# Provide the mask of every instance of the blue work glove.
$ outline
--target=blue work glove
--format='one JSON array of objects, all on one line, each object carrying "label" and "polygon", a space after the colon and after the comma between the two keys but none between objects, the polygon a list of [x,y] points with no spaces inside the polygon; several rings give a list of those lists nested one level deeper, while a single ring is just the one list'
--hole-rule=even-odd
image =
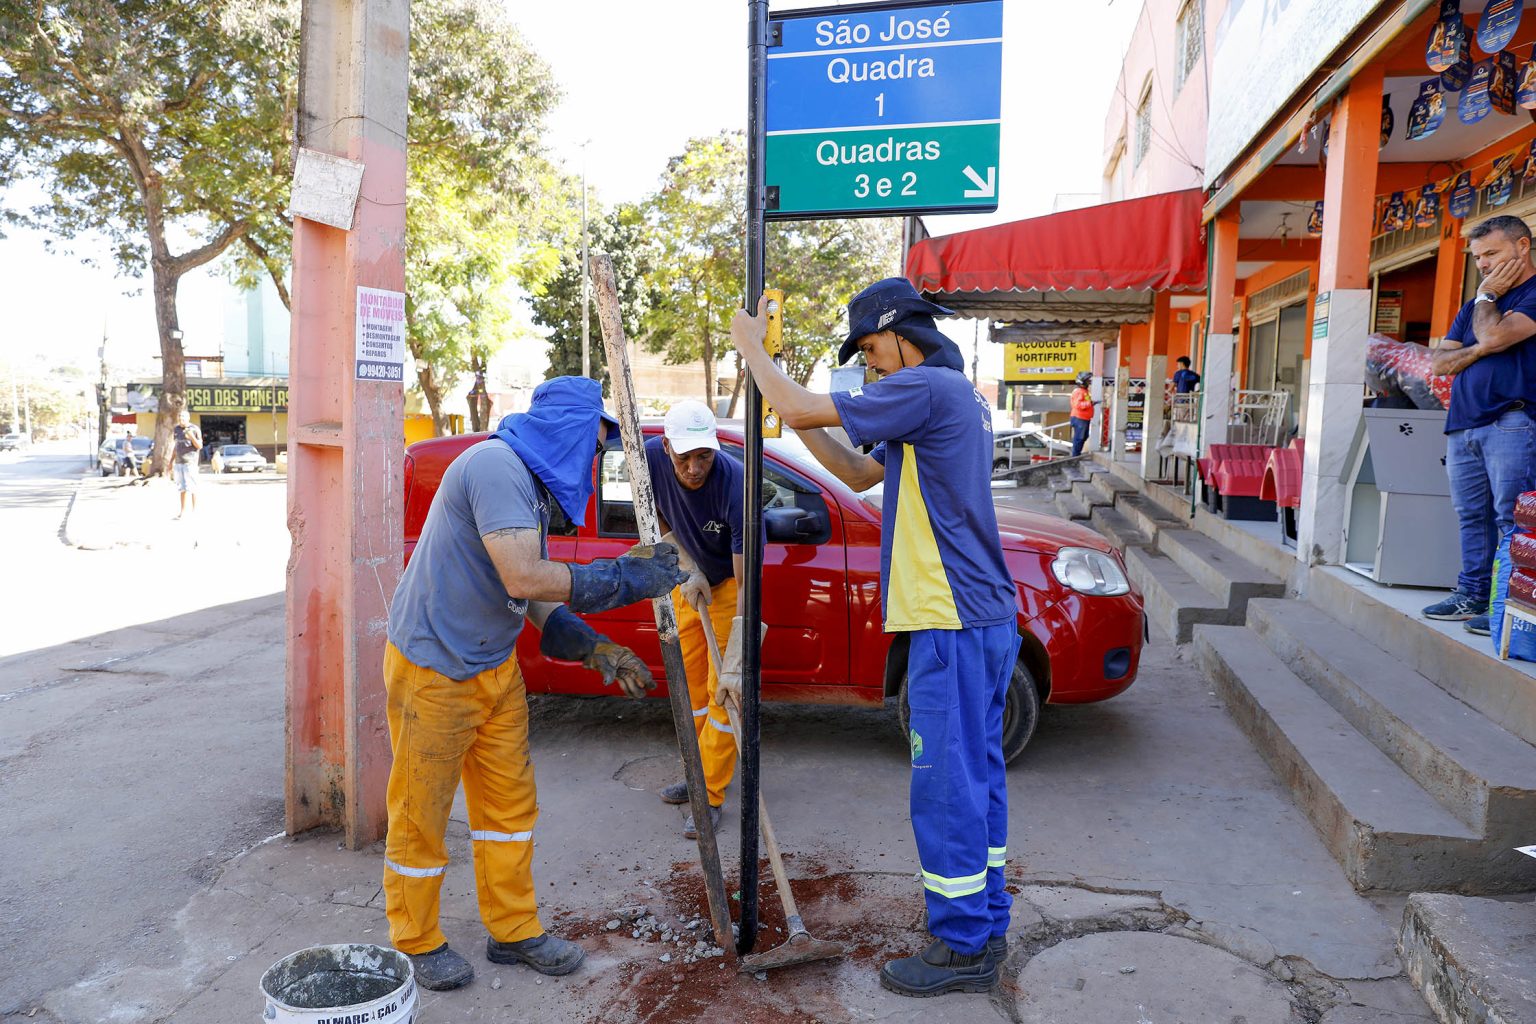
[{"label": "blue work glove", "polygon": [[616,680],[625,694],[632,697],[640,697],[656,686],[654,679],[642,660],[629,649],[598,633],[564,605],[559,605],[549,615],[542,630],[540,650],[545,656],[557,660],[580,662],[586,667],[602,674],[605,685],[612,685]]},{"label": "blue work glove", "polygon": [[680,569],[677,548],[669,543],[635,547],[619,558],[601,560],[585,565],[570,565],[572,592],[569,605],[574,612],[595,613],[666,595],[688,578],[688,574]]}]

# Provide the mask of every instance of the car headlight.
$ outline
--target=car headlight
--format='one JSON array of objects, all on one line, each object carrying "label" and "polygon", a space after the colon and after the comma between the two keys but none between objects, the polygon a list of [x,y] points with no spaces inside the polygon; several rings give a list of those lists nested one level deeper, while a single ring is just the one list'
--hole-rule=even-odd
[{"label": "car headlight", "polygon": [[1111,555],[1097,550],[1078,547],[1062,547],[1052,563],[1052,572],[1059,583],[1080,593],[1095,596],[1118,596],[1129,592],[1130,584],[1119,564]]}]

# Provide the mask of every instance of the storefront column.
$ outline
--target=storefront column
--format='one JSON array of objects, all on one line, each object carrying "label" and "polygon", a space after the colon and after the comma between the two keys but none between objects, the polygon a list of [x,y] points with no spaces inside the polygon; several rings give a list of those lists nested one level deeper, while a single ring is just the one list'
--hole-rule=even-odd
[{"label": "storefront column", "polygon": [[1383,78],[1379,65],[1357,73],[1333,115],[1325,180],[1325,214],[1320,254],[1318,294],[1315,301],[1307,410],[1301,508],[1298,524],[1298,557],[1308,564],[1337,564],[1342,558],[1345,498],[1344,465],[1362,412],[1370,306],[1369,253],[1378,159]]},{"label": "storefront column", "polygon": [[1144,399],[1141,463],[1141,475],[1146,481],[1158,478],[1159,455],[1158,444],[1162,437],[1167,417],[1167,405],[1165,391],[1171,328],[1171,292],[1159,291],[1154,294],[1154,307],[1149,336],[1149,345],[1146,366],[1146,395]]},{"label": "storefront column", "polygon": [[1443,339],[1461,305],[1466,264],[1465,243],[1461,236],[1462,221],[1442,214],[1441,240],[1438,248],[1430,331],[1432,339]]},{"label": "storefront column", "polygon": [[1210,445],[1226,443],[1228,439],[1233,388],[1235,384],[1233,360],[1235,341],[1231,328],[1235,299],[1239,220],[1236,209],[1218,214],[1214,222],[1211,278],[1208,283],[1208,326],[1201,375],[1203,420],[1202,425],[1202,452],[1208,452]]}]

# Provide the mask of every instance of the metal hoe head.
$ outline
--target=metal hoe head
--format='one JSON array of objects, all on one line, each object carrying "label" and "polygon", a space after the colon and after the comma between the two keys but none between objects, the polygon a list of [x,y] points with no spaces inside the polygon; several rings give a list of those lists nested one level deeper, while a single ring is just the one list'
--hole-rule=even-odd
[{"label": "metal hoe head", "polygon": [[739,972],[746,973],[774,969],[843,956],[845,951],[841,944],[828,940],[817,939],[806,931],[799,917],[795,916],[788,920],[790,934],[788,939],[777,947],[744,957],[738,963]]}]

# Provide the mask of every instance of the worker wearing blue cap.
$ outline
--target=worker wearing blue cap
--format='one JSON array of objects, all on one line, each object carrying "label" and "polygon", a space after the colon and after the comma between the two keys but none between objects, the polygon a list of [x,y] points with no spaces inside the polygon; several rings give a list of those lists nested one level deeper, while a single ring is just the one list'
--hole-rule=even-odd
[{"label": "worker wearing blue cap", "polygon": [[471,964],[449,946],[439,924],[439,893],[448,861],[445,832],[456,791],[464,783],[480,914],[489,934],[486,955],[494,964],[526,964],[540,973],[560,976],[576,969],[585,957],[581,946],[546,932],[538,918],[531,866],[537,802],[528,738],[528,708],[514,648],[526,620],[541,630],[541,654],[583,664],[637,698],[656,685],[641,658],[594,631],[572,612],[593,613],[665,595],[684,580],[675,547],[660,544],[582,566],[549,561],[546,546],[551,508],[557,503],[574,524],[583,524],[593,486],[593,460],[616,421],[602,410],[601,385],[590,378],[557,377],[535,388],[528,411],[506,416],[490,437],[464,450],[447,468],[431,504],[420,538],[391,603],[384,669],[393,760],[386,792],[388,817],[383,888],[392,945],[410,957],[417,982],[431,990],[457,989],[474,976]]},{"label": "worker wearing blue cap", "polygon": [[[848,303],[849,334],[838,355],[841,363],[860,352],[879,379],[848,392],[828,395],[809,392],[780,371],[763,348],[767,320],[762,302],[755,317],[740,309],[731,323],[732,338],[764,396],[825,467],[858,492],[884,480],[881,577],[885,631],[909,633],[908,678],[911,760],[911,812],[933,941],[922,954],[892,961],[880,969],[884,988],[914,997],[992,988],[1005,955],[1011,900],[1003,884],[1008,809],[1001,726],[1006,693],[1019,646],[1015,588],[1003,557],[990,488],[992,446],[990,406],[966,378],[960,350],[936,327],[934,317],[952,312],[921,297],[906,279],[890,278],[865,288]],[[855,445],[876,445],[868,456],[849,448],[820,428],[841,426]]]}]

